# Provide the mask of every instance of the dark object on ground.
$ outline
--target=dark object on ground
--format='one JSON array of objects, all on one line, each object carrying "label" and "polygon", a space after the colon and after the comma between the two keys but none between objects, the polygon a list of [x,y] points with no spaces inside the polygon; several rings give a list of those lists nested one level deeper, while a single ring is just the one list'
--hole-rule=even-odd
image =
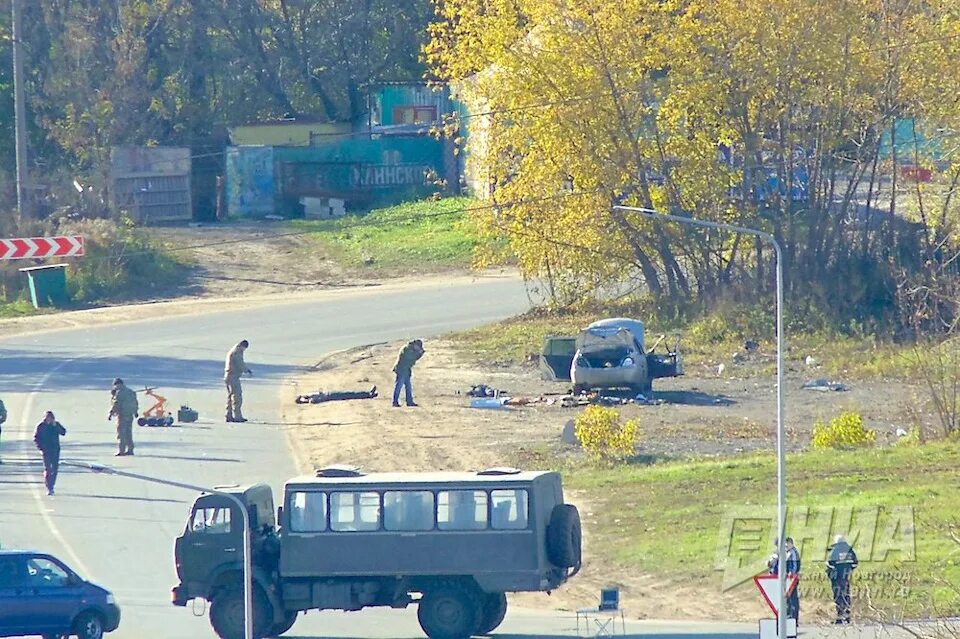
[{"label": "dark object on ground", "polygon": [[471,390],[466,394],[471,397],[498,397],[502,395],[509,395],[507,391],[491,387],[484,384],[472,386]]},{"label": "dark object on ground", "polygon": [[378,396],[376,385],[368,391],[337,391],[327,392],[319,391],[313,394],[299,395],[296,399],[296,404],[316,404],[331,401],[340,401],[362,399],[372,399]]},{"label": "dark object on ground", "polygon": [[182,404],[177,414],[177,421],[185,423],[192,423],[197,421],[199,416],[197,411],[185,405]]},{"label": "dark object on ground", "polygon": [[171,416],[165,416],[163,417],[142,417],[137,419],[137,424],[142,427],[146,426],[149,427],[168,427],[176,425],[175,419]]},{"label": "dark object on ground", "polygon": [[754,351],[758,349],[759,345],[757,341],[753,340],[746,340],[743,345],[744,350],[749,351]]},{"label": "dark object on ground", "polygon": [[802,387],[803,389],[823,392],[830,391],[846,391],[850,389],[842,383],[832,382],[826,379],[816,379],[805,383]]}]

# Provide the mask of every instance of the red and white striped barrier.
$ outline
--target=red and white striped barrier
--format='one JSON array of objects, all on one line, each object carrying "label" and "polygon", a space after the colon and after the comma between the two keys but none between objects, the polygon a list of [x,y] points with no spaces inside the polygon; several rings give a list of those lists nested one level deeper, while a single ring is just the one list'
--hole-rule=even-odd
[{"label": "red and white striped barrier", "polygon": [[24,238],[0,239],[0,259],[10,260],[15,259],[38,259],[54,257],[84,256],[84,236],[76,235],[74,236],[58,236],[42,238]]}]

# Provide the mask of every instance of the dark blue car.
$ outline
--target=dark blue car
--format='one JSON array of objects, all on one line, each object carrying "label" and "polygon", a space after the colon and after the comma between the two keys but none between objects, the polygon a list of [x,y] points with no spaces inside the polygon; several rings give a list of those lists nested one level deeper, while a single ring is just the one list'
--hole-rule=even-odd
[{"label": "dark blue car", "polygon": [[119,626],[120,611],[111,592],[84,580],[57,558],[45,553],[15,550],[0,550],[0,637],[12,637],[30,635],[40,635],[47,639],[57,639],[75,634],[80,639],[99,639]]}]

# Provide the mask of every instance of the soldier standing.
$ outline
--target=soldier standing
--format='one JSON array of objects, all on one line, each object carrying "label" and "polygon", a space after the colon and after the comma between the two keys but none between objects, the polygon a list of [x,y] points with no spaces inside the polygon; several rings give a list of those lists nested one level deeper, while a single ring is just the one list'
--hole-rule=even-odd
[{"label": "soldier standing", "polygon": [[252,371],[245,365],[244,354],[250,343],[245,338],[232,348],[226,356],[224,378],[227,391],[227,397],[225,421],[230,422],[247,422],[242,413],[242,394],[241,377],[244,373],[252,375]]},{"label": "soldier standing", "polygon": [[421,339],[415,339],[410,342],[400,351],[396,364],[393,369],[396,375],[392,406],[399,407],[399,396],[402,388],[405,392],[405,401],[407,406],[418,406],[414,401],[412,389],[412,368],[425,352]]},{"label": "soldier standing", "polygon": [[[5,422],[7,418],[7,411],[4,404],[2,400],[0,400],[0,436],[2,436],[2,427]],[[0,464],[2,464],[2,458],[0,458]]]},{"label": "soldier standing", "polygon": [[44,480],[48,495],[54,495],[54,489],[57,478],[60,458],[60,437],[66,435],[66,429],[56,420],[53,412],[47,411],[43,420],[37,426],[34,437],[35,446],[41,451],[44,467]]},{"label": "soldier standing", "polygon": [[138,404],[135,392],[128,388],[120,378],[115,378],[111,389],[112,401],[111,408],[108,416],[108,420],[116,416],[118,421],[117,426],[117,438],[119,442],[119,448],[116,456],[134,455],[134,446],[132,432],[133,421],[138,411]]},{"label": "soldier standing", "polygon": [[837,535],[834,543],[829,549],[830,553],[827,563],[827,574],[831,582],[836,610],[836,617],[835,624],[851,624],[851,607],[850,580],[852,573],[858,566],[858,559],[854,550],[843,535]]}]

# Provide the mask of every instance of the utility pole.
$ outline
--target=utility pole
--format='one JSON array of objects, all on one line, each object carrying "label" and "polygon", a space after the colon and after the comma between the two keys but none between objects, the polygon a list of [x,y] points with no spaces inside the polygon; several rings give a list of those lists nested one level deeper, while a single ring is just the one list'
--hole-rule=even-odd
[{"label": "utility pole", "polygon": [[20,0],[12,0],[12,23],[14,94],[15,106],[16,181],[18,211],[21,217],[29,217],[29,179],[27,163],[27,144],[23,70],[22,31]]}]

